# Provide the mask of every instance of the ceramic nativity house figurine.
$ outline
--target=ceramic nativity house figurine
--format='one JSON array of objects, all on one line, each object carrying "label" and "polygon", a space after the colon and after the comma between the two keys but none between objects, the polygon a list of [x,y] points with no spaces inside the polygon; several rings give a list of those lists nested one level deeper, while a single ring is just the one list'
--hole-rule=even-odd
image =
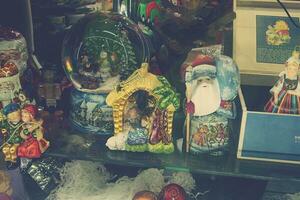
[{"label": "ceramic nativity house figurine", "polygon": [[187,65],[185,65],[186,99],[186,110],[187,114],[186,129],[186,151],[195,154],[220,150],[227,146],[229,137],[228,119],[231,119],[235,117],[235,106],[233,101],[237,94],[240,83],[239,70],[231,58],[223,55],[212,56],[199,54]]},{"label": "ceramic nativity house figurine", "polygon": [[120,83],[115,90],[110,92],[106,99],[107,104],[113,107],[114,127],[114,136],[108,139],[106,144],[110,150],[122,150],[138,152],[142,152],[147,151],[157,153],[169,153],[173,152],[174,148],[172,141],[172,125],[174,112],[179,108],[179,97],[177,93],[175,93],[171,86],[165,78],[161,76],[157,76],[149,72],[148,71],[148,63],[143,63],[140,69],[136,70],[128,79]]},{"label": "ceramic nativity house figurine", "polygon": [[49,146],[49,142],[46,140],[44,138],[43,120],[37,118],[38,110],[36,106],[32,104],[27,104],[21,107],[20,104],[14,103],[10,103],[2,109],[0,124],[1,130],[1,148],[4,155],[4,158],[7,163],[12,166],[18,162],[18,158],[26,158],[28,159],[39,158],[43,152],[45,152]]},{"label": "ceramic nativity house figurine", "polygon": [[299,78],[299,74],[298,76],[300,62],[299,57],[299,51],[294,51],[292,56],[286,61],[285,66],[285,70],[279,75],[279,79],[269,92],[273,95],[272,96],[265,106],[265,111],[275,113],[296,114],[300,114],[300,93]]}]

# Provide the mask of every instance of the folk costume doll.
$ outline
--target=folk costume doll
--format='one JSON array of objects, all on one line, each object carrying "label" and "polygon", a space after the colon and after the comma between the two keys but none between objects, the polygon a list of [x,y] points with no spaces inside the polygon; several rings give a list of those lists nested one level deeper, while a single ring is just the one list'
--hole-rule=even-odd
[{"label": "folk costume doll", "polygon": [[11,103],[9,104],[3,108],[3,114],[6,119],[1,120],[1,131],[3,139],[3,143],[1,147],[3,152],[5,161],[15,163],[17,159],[17,149],[19,145],[23,140],[20,135],[20,132],[22,128],[23,123],[21,120],[21,112],[19,104],[15,103]]},{"label": "folk costume doll", "polygon": [[22,108],[21,117],[24,124],[22,126],[22,130],[20,134],[21,137],[25,140],[18,148],[18,156],[20,157],[31,158],[39,158],[43,152],[45,152],[49,146],[49,142],[44,139],[44,131],[42,126],[43,122],[42,120],[38,120],[36,119],[38,111],[36,106],[31,104],[27,104]]},{"label": "folk costume doll", "polygon": [[186,144],[186,151],[194,154],[218,150],[227,146],[229,137],[228,123],[228,119],[235,117],[235,108],[233,100],[237,94],[239,86],[239,73],[237,68],[231,58],[222,55],[214,57],[198,54],[185,70],[186,94],[187,130]]},{"label": "folk costume doll", "polygon": [[293,114],[300,114],[300,93],[299,78],[298,74],[300,61],[299,60],[299,53],[296,53],[286,61],[285,66],[285,70],[280,74],[280,78],[270,91],[273,96],[271,98],[268,102],[265,107],[266,112],[280,113]]}]

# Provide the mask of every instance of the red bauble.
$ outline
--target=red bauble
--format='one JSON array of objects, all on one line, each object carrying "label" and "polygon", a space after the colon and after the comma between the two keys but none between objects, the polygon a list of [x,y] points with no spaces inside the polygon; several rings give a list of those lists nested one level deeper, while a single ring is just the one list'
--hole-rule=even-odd
[{"label": "red bauble", "polygon": [[160,193],[159,196],[158,200],[186,200],[186,196],[187,196],[185,191],[180,185],[174,184],[170,184],[166,186],[165,186]]}]

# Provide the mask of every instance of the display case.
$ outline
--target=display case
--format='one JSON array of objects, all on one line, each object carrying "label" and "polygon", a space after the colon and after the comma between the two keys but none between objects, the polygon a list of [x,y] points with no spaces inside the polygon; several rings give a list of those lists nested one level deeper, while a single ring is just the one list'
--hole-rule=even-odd
[{"label": "display case", "polygon": [[298,36],[299,28],[298,30],[300,12],[299,11],[300,3],[297,1],[282,1],[283,4],[287,9],[292,18],[291,20],[277,1],[261,0],[234,0],[235,4],[236,20],[234,21],[233,52],[234,57],[241,71],[242,79],[244,84],[259,85],[274,85],[277,76],[282,70],[281,65],[291,53],[300,40]]},{"label": "display case", "polygon": [[[116,20],[125,19],[123,24],[137,23],[130,31],[146,34],[147,59],[140,59],[149,63],[130,76],[130,74],[119,83],[110,86],[109,92],[113,89],[112,95],[107,99],[107,94],[98,94],[90,83],[86,82],[85,88],[92,87],[87,91],[80,91],[81,87],[76,87],[66,79],[62,78],[64,65],[66,72],[73,73],[73,67],[80,62],[89,67],[85,54],[79,55],[81,44],[76,36],[69,44],[74,49],[67,54],[73,61],[61,58],[61,49],[63,37],[73,24],[88,12],[97,10],[100,6],[105,9],[112,9],[111,1],[76,0],[72,1],[58,0],[48,0],[42,3],[33,0],[33,27],[35,31],[36,53],[41,59],[43,76],[38,73],[28,78],[33,80],[37,77],[43,80],[39,82],[38,87],[45,99],[51,92],[51,98],[46,99],[53,106],[41,106],[37,100],[39,117],[44,120],[43,128],[49,147],[40,158],[19,158],[13,166],[7,166],[1,153],[0,160],[0,199],[19,200],[48,200],[99,199],[112,200],[137,198],[144,195],[149,198],[162,200],[175,194],[182,199],[193,200],[244,200],[267,199],[268,192],[277,197],[291,198],[284,193],[299,193],[300,179],[298,157],[291,159],[293,152],[287,151],[288,142],[283,144],[277,159],[290,161],[283,163],[266,162],[266,146],[260,144],[263,159],[241,159],[246,151],[256,147],[250,145],[261,140],[259,134],[266,131],[264,122],[274,123],[273,129],[285,128],[280,122],[292,118],[288,123],[294,128],[289,136],[299,142],[298,136],[293,134],[298,131],[298,116],[279,116],[285,119],[271,122],[270,118],[259,118],[271,115],[259,111],[263,102],[267,100],[268,87],[255,87],[242,85],[238,97],[232,100],[236,114],[235,120],[226,121],[230,134],[227,147],[220,151],[200,153],[196,155],[185,152],[186,111],[185,106],[185,83],[181,79],[181,66],[191,49],[217,43],[222,45],[232,43],[221,35],[234,29],[235,56],[242,74],[242,83],[261,85],[273,85],[275,73],[269,73],[269,67],[261,67],[254,62],[240,60],[254,55],[252,49],[245,51],[243,45],[253,46],[253,32],[245,34],[251,44],[243,44],[237,36],[253,28],[254,22],[239,30],[246,7],[256,6],[260,8],[248,12],[263,12],[266,6],[272,6],[275,2],[263,1],[235,1],[237,20],[233,27],[229,22],[233,21],[232,5],[230,1],[217,0],[213,1],[175,1],[171,0],[151,1],[135,1],[149,6],[147,12],[157,14],[158,9],[167,15],[165,24],[158,23],[155,16],[149,20],[128,19],[123,16],[111,17]],[[125,117],[137,114],[131,111],[125,106],[134,106],[138,101],[147,102],[138,108],[153,108],[154,100],[150,97],[145,101],[134,95],[137,89],[145,89],[154,93],[156,102],[166,110],[169,116],[156,113],[157,122],[167,134],[156,131],[161,143],[171,142],[172,151],[164,150],[168,154],[162,154],[163,150],[144,152],[136,152],[136,148],[130,151],[112,151],[105,145],[115,129],[115,138],[123,129],[123,123],[133,122]],[[5,181],[8,174],[14,180],[10,184],[18,194],[12,194],[7,184],[3,189],[1,171],[5,171]],[[135,8],[135,4],[125,9],[126,1],[114,1],[115,12],[123,8],[123,14]],[[106,38],[101,46],[93,39],[90,46],[100,49],[109,44],[111,38]],[[98,51],[93,64],[98,67],[98,57],[110,55],[114,52],[102,53]],[[112,49],[118,48],[119,44],[116,29]],[[106,59],[105,64],[117,59],[115,54]],[[286,1],[288,8],[299,3],[292,1]],[[143,54],[142,48],[136,48],[134,52]],[[269,135],[276,145],[280,137],[273,138]],[[273,183],[280,183],[286,187],[276,187]],[[124,47],[123,55],[132,48]],[[92,27],[90,33],[97,34],[97,30]],[[112,32],[105,31],[103,38]],[[247,51],[249,55],[237,55]],[[149,37],[150,32],[158,35]],[[123,39],[128,43],[131,37]],[[126,34],[129,30],[123,30],[122,34]],[[84,31],[80,25],[77,30]],[[232,62],[230,58],[223,63]],[[47,70],[59,72],[53,74]],[[156,127],[147,127],[150,131]],[[192,13],[184,12],[191,9]],[[254,130],[257,135],[252,137]],[[226,53],[229,48],[225,46]],[[272,68],[277,69],[275,64]]]}]

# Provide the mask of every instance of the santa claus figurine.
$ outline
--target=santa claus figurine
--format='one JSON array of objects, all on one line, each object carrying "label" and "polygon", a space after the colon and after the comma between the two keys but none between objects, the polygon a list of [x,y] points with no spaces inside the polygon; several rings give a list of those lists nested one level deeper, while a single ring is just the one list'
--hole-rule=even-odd
[{"label": "santa claus figurine", "polygon": [[204,55],[198,55],[185,67],[186,97],[187,127],[187,147],[186,151],[190,151],[193,153],[199,153],[217,151],[224,148],[228,143],[229,134],[228,127],[228,118],[234,118],[234,98],[236,97],[239,86],[239,75],[238,70],[231,58],[222,55],[215,57]]}]

